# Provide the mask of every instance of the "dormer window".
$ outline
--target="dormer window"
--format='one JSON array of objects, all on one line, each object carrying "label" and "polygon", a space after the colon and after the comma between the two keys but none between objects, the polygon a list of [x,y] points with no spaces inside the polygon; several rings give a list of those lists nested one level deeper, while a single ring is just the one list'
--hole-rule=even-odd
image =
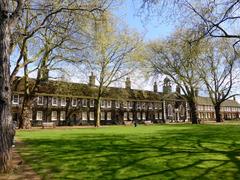
[{"label": "dormer window", "polygon": [[66,106],[66,98],[61,98],[61,106]]},{"label": "dormer window", "polygon": [[44,100],[43,96],[38,96],[37,103],[37,105],[43,105],[44,101]]},{"label": "dormer window", "polygon": [[13,95],[12,104],[19,104],[19,95]]},{"label": "dormer window", "polygon": [[77,99],[72,99],[72,106],[75,107],[77,106]]},{"label": "dormer window", "polygon": [[52,97],[52,106],[57,106],[58,104],[57,105],[58,101],[58,98],[56,97]]}]

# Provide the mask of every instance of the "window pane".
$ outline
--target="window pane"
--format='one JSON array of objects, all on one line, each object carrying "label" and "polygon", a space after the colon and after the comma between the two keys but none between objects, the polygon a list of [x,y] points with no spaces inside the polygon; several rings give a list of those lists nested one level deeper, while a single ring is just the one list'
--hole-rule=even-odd
[{"label": "window pane", "polygon": [[52,121],[56,121],[57,119],[57,111],[52,111],[51,119]]}]

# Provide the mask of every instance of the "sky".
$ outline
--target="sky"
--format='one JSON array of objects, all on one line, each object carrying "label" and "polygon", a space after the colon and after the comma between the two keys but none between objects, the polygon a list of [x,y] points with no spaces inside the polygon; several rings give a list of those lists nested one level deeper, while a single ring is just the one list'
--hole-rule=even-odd
[{"label": "sky", "polygon": [[152,16],[146,19],[146,17],[140,16],[138,12],[139,12],[139,6],[142,4],[137,4],[137,1],[133,2],[133,0],[125,0],[121,6],[117,8],[113,9],[113,13],[122,21],[126,22],[126,23],[129,27],[129,28],[133,29],[137,31],[141,34],[145,41],[162,38],[169,36],[174,29],[174,25],[169,23],[163,22],[163,19],[158,18]]}]

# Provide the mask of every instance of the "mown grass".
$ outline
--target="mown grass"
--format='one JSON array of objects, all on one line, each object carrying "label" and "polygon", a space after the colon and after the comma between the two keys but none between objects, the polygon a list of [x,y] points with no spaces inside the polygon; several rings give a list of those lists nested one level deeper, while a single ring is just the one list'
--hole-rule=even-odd
[{"label": "mown grass", "polygon": [[44,179],[101,179],[105,180],[110,179],[162,179],[240,179],[240,126],[236,125],[192,125],[170,125],[148,126],[128,127],[118,126],[95,129],[57,129],[26,131],[18,131],[16,136],[25,142],[24,147],[18,148],[25,161],[30,164],[37,173]]}]

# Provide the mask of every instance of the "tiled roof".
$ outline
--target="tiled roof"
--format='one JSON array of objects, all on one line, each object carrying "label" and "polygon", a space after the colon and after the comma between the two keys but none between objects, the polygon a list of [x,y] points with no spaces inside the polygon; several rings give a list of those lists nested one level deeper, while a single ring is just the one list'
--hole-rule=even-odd
[{"label": "tiled roof", "polygon": [[[197,96],[197,104],[202,105],[212,105],[212,102],[210,98],[208,97],[203,97],[199,96],[198,98]],[[227,100],[223,102],[222,105],[223,106],[229,106],[240,107],[240,105],[237,101],[233,100]]]}]

